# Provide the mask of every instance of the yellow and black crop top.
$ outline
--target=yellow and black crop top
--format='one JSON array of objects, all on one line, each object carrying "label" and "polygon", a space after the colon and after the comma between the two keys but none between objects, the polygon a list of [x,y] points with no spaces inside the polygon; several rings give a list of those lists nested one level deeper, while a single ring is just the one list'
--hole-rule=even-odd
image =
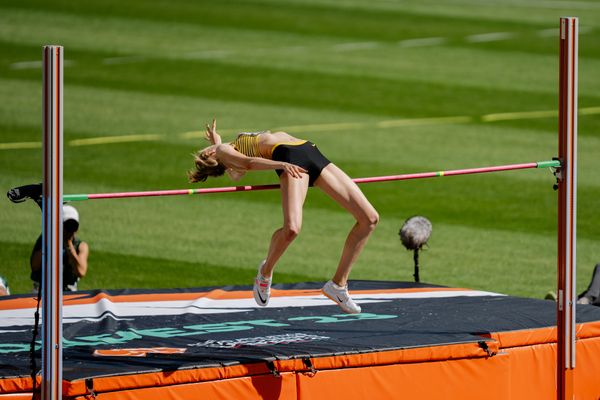
[{"label": "yellow and black crop top", "polygon": [[245,155],[249,157],[263,157],[260,151],[259,142],[259,136],[262,132],[256,133],[240,133],[236,139],[236,140],[230,143],[236,150]]}]

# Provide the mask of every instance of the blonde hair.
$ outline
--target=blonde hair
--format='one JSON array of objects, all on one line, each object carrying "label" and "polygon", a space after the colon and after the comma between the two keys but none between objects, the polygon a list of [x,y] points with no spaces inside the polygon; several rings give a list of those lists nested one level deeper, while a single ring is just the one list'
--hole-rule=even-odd
[{"label": "blonde hair", "polygon": [[188,171],[188,178],[190,183],[200,182],[204,182],[209,176],[216,177],[221,176],[225,173],[226,169],[224,165],[219,163],[216,159],[208,157],[201,150],[193,154],[194,159],[195,167],[194,169]]}]

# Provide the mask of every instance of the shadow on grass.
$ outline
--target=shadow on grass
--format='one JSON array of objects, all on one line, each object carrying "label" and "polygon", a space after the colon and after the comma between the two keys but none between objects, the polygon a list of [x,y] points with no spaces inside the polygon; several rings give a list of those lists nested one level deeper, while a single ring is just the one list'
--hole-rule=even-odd
[{"label": "shadow on grass", "polygon": [[[175,288],[238,285],[251,285],[256,273],[254,265],[243,268],[203,263],[196,263],[172,260],[119,254],[99,251],[91,253],[89,274],[79,283],[80,290],[87,290],[95,288],[111,289],[122,288]],[[277,283],[286,283],[310,281],[317,279],[313,276],[281,272],[277,272],[275,279]]]}]

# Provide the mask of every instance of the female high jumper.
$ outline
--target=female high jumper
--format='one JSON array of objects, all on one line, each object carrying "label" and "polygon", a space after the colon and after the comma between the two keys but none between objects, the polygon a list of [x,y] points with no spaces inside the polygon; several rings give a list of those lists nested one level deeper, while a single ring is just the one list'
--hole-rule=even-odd
[{"label": "female high jumper", "polygon": [[208,176],[220,176],[227,172],[231,179],[238,180],[249,170],[262,170],[275,169],[280,178],[283,215],[283,227],[275,231],[272,236],[267,256],[260,264],[254,283],[254,297],[258,305],[264,306],[268,305],[273,271],[277,262],[287,248],[301,231],[303,205],[309,186],[317,186],[335,201],[352,214],[356,221],[346,240],[336,272],[332,279],[326,283],[322,289],[322,293],[338,304],[345,313],[360,313],[361,309],[349,296],[347,286],[348,277],[352,267],[378,222],[379,217],[377,212],[358,187],[342,170],[325,158],[314,144],[305,140],[298,139],[285,132],[240,133],[233,142],[223,144],[216,128],[216,120],[211,125],[207,125],[206,138],[212,145],[198,151],[194,156],[195,168],[188,172],[190,182],[201,182],[206,180]]}]

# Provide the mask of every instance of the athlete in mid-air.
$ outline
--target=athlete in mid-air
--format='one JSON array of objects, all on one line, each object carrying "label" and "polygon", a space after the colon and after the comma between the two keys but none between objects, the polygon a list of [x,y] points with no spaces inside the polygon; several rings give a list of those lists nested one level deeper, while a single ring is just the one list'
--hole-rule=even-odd
[{"label": "athlete in mid-air", "polygon": [[272,236],[267,256],[259,265],[254,284],[254,297],[259,306],[266,306],[269,301],[273,270],[277,262],[287,248],[301,231],[303,206],[309,185],[318,187],[353,215],[356,221],[346,240],[338,266],[333,278],[324,285],[322,292],[341,307],[345,313],[360,313],[361,309],[351,298],[348,293],[347,281],[352,267],[378,222],[378,213],[358,187],[342,170],[328,160],[313,143],[296,138],[285,132],[276,132],[240,133],[232,143],[223,143],[216,129],[216,120],[207,126],[206,139],[212,144],[194,154],[195,168],[188,172],[190,182],[203,182],[210,176],[220,176],[226,173],[234,180],[239,180],[248,170],[275,170],[280,178],[283,215],[283,227],[276,230]]}]

